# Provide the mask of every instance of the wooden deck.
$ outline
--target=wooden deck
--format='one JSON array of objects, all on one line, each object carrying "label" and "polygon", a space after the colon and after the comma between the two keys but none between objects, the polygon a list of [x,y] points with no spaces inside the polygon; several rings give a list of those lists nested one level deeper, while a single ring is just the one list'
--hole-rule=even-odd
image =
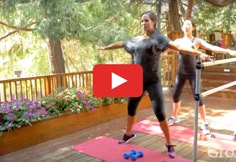
[{"label": "wooden deck", "polygon": [[[92,127],[46,142],[12,153],[0,157],[0,162],[71,162],[101,162],[104,160],[97,159],[78,152],[71,149],[71,146],[93,139],[99,136],[105,135],[119,140],[123,135],[126,122],[126,117],[121,117],[99,125]],[[217,132],[225,134],[233,135],[233,127],[227,127],[227,124],[232,123],[236,123],[236,100],[234,99],[218,98],[210,96],[204,99],[207,107],[207,113],[209,122],[213,132]],[[142,133],[136,133],[137,137],[131,143],[160,152],[166,152],[165,141],[163,138]],[[178,125],[189,127],[193,127],[194,115],[194,101],[191,96],[184,94],[182,102],[182,107],[180,111],[180,117],[184,120]],[[234,157],[229,158],[223,153],[221,158],[212,158],[208,156],[208,148],[199,146],[198,149],[198,162],[236,162],[236,151],[233,152]],[[193,145],[177,141],[173,141],[176,147],[177,156],[187,159],[192,159]],[[138,121],[145,119],[155,119],[151,108],[144,110],[140,110],[138,113]],[[167,92],[165,98],[165,105],[168,118],[172,110],[172,100],[169,92]]]}]

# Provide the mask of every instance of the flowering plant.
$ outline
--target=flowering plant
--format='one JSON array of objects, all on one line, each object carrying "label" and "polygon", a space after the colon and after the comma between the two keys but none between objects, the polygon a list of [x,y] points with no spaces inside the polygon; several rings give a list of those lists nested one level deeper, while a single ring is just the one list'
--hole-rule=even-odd
[{"label": "flowering plant", "polygon": [[99,98],[95,97],[92,92],[92,87],[88,87],[86,88],[81,88],[79,89],[73,88],[62,90],[58,90],[56,94],[57,95],[50,95],[46,97],[43,97],[40,101],[44,107],[45,107],[49,114],[49,116],[57,116],[63,113],[68,112],[75,112],[79,113],[82,111],[88,111],[95,110],[95,108],[104,105],[111,104],[118,101],[118,98],[111,98],[107,97]]},{"label": "flowering plant", "polygon": [[69,112],[75,112],[79,113],[79,112],[87,110],[87,111],[92,110],[99,106],[101,103],[99,98],[94,97],[89,89],[79,89],[71,88],[73,89],[57,90],[59,91],[55,94],[57,95],[50,95],[46,97],[43,97],[40,101],[42,104],[48,111],[50,116],[53,116],[58,115],[62,113]]},{"label": "flowering plant", "polygon": [[0,131],[10,130],[15,128],[19,128],[23,125],[31,125],[32,122],[44,119],[47,115],[47,112],[45,108],[40,103],[36,101],[32,101],[27,99],[20,100],[12,99],[11,101],[7,102],[1,102],[0,105],[0,112],[1,116],[0,121],[1,128],[0,126]]},{"label": "flowering plant", "polygon": [[104,105],[111,104],[115,102],[120,102],[124,100],[123,98],[107,98],[109,97],[101,98],[97,98],[93,95],[91,87],[81,89],[71,88],[69,89],[59,90],[54,94],[49,95],[42,98],[37,101],[32,101],[27,99],[19,100],[13,99],[8,102],[0,102],[0,137],[2,131],[11,130],[15,128],[19,128],[23,125],[31,125],[31,123],[37,121],[50,117],[54,117],[67,112],[76,112],[78,113],[82,111],[90,111],[95,109],[96,107]]}]

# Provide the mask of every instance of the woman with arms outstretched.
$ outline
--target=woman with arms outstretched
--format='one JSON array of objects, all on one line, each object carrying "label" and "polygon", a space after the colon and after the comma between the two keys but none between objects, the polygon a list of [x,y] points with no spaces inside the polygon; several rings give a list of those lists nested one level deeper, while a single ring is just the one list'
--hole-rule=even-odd
[{"label": "woman with arms outstretched", "polygon": [[[141,14],[141,26],[143,27],[145,34],[126,41],[114,43],[98,49],[105,50],[123,48],[132,55],[132,63],[141,65],[143,69],[143,92],[146,91],[149,93],[150,100],[151,100],[154,112],[160,124],[160,126],[165,136],[166,140],[167,153],[168,157],[173,158],[176,156],[174,146],[171,141],[168,123],[166,119],[164,107],[164,102],[162,89],[160,67],[160,56],[162,52],[169,48],[180,51],[189,55],[195,55],[199,56],[204,59],[210,58],[209,56],[201,52],[188,47],[186,48],[182,46],[177,44],[166,37],[160,34],[160,32],[156,29],[157,19],[156,15],[152,11],[148,11]],[[136,136],[132,131],[133,126],[135,122],[136,112],[137,107],[142,97],[133,97],[129,98],[128,103],[128,115],[126,132],[123,137],[119,142],[119,144],[123,144],[128,142]]]},{"label": "woman with arms outstretched", "polygon": [[[196,77],[196,72],[195,74],[196,68],[195,69],[196,63],[196,57],[194,56],[187,55],[183,52],[179,52],[179,59],[178,70],[173,91],[173,109],[172,116],[168,119],[169,125],[172,125],[178,122],[179,122],[178,115],[178,114],[180,107],[180,99],[182,91],[183,88],[186,81],[188,81],[192,89],[193,99],[195,95]],[[229,54],[235,57],[236,51],[215,46],[208,43],[202,39],[195,37],[195,24],[190,21],[191,20],[187,20],[183,22],[182,30],[184,34],[183,38],[176,39],[175,42],[180,45],[184,44],[189,47],[194,49],[194,48],[212,51],[212,52],[224,54]],[[206,119],[205,105],[204,104],[203,99],[200,95],[199,110],[201,120],[202,118],[203,123],[201,127],[203,134],[209,134],[210,132],[207,120]]]}]

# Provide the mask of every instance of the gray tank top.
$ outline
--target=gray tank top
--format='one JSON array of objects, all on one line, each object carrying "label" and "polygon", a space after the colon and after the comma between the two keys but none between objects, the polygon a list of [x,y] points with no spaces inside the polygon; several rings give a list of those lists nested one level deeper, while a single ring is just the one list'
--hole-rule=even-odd
[{"label": "gray tank top", "polygon": [[[179,53],[179,57],[178,72],[179,75],[191,76],[195,76],[196,58],[196,56],[186,55],[188,54]],[[194,48],[194,39],[196,38],[193,38],[192,42],[191,47]],[[184,44],[184,39],[183,42]]]}]

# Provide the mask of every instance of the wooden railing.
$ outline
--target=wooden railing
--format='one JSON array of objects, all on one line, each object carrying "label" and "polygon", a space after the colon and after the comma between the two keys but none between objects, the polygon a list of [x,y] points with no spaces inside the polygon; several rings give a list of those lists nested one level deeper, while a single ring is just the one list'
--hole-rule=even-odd
[{"label": "wooden railing", "polygon": [[[0,101],[9,101],[12,99],[21,99],[25,98],[33,100],[39,99],[50,94],[56,94],[57,89],[74,88],[81,88],[86,87],[92,85],[92,71],[88,71],[84,72],[68,73],[63,74],[49,75],[32,77],[24,78],[20,78],[5,80],[0,80]],[[167,54],[162,56],[161,59],[162,64],[161,65],[161,70],[162,80],[163,86],[168,87],[172,86],[174,82],[175,72],[175,62],[174,64],[175,55],[171,55]]]},{"label": "wooden railing", "polygon": [[173,51],[172,51],[167,54],[162,56],[161,59],[162,59],[161,62],[161,71],[162,83],[163,87],[172,87],[174,83],[177,70],[176,68],[177,66],[177,56],[175,52]]},{"label": "wooden railing", "polygon": [[33,100],[35,100],[41,98],[50,94],[55,94],[56,90],[58,89],[62,89],[76,87],[86,87],[92,84],[92,71],[87,71],[85,72],[69,73],[52,75],[38,76],[35,77],[21,78],[6,80],[0,80],[0,97],[1,101],[8,101],[14,98],[15,99],[20,99],[27,98]]},{"label": "wooden railing", "polygon": [[[232,56],[227,54],[220,54],[214,53],[212,52],[211,54],[215,60],[221,60],[223,59],[236,58]],[[232,62],[230,63],[218,65],[216,66],[231,66],[235,67],[236,66],[236,62]]]}]

